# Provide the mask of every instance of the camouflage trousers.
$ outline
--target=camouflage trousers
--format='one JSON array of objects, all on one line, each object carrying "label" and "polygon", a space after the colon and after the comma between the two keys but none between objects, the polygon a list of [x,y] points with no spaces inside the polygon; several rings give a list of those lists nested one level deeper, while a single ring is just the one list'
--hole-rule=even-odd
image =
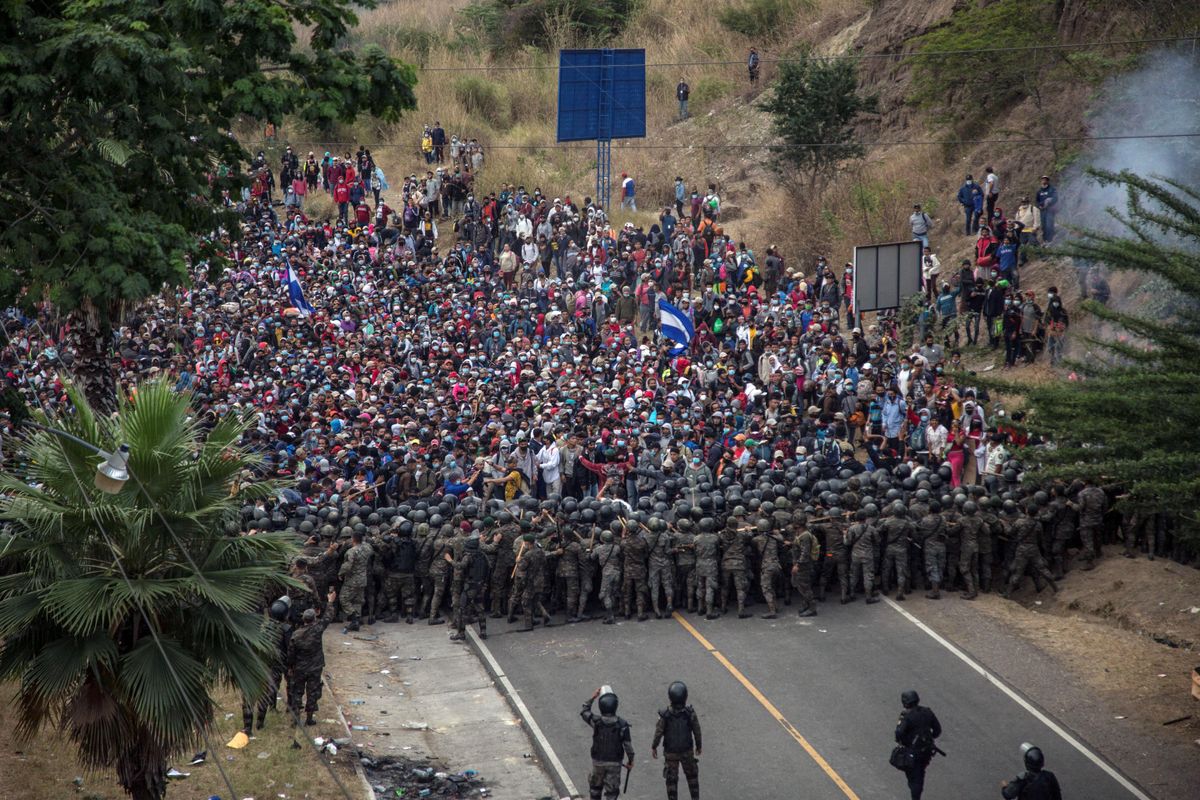
[{"label": "camouflage trousers", "polygon": [[698,800],[699,796],[698,763],[692,750],[684,753],[665,753],[663,773],[666,785],[667,800],[678,800],[678,774],[681,767],[688,786],[690,796],[694,800]]}]

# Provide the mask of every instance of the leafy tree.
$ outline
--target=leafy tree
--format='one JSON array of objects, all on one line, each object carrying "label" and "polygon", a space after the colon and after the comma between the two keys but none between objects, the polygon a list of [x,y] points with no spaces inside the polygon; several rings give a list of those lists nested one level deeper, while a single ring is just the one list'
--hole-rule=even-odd
[{"label": "leafy tree", "polygon": [[1109,209],[1123,230],[1120,234],[1087,230],[1057,248],[1066,255],[1114,268],[1158,277],[1177,294],[1171,311],[1159,319],[1113,309],[1089,300],[1085,311],[1132,333],[1132,338],[1088,342],[1109,355],[1108,364],[1075,364],[1084,379],[1069,384],[1056,382],[1013,388],[1025,395],[1030,428],[1055,443],[1055,449],[1031,452],[1042,477],[1089,478],[1122,485],[1127,493],[1120,502],[1125,509],[1174,512],[1185,540],[1200,544],[1197,508],[1200,503],[1200,450],[1193,446],[1200,426],[1200,409],[1195,402],[1195,389],[1200,381],[1200,193],[1193,187],[1167,178],[1148,178],[1127,172],[1092,172],[1103,185],[1125,186],[1128,200],[1125,213]]},{"label": "leafy tree", "polygon": [[264,656],[276,646],[257,607],[265,586],[283,583],[291,547],[281,535],[227,536],[224,529],[244,502],[271,495],[278,487],[270,482],[246,482],[234,493],[235,478],[255,460],[237,445],[247,423],[227,415],[206,436],[188,412],[189,399],[160,382],[141,386],[134,402],[123,402],[115,419],[96,414],[77,391],[70,389],[78,414],[55,422],[66,431],[111,451],[121,442],[131,446],[130,468],[146,486],[145,494],[131,481],[119,495],[102,494],[92,484],[97,458],[83,447],[46,432],[33,433],[21,441],[17,454],[21,475],[0,474],[0,518],[6,525],[0,549],[0,681],[17,680],[18,734],[30,737],[47,725],[62,729],[76,745],[84,766],[114,770],[122,786],[135,800],[156,800],[165,794],[167,759],[194,751],[201,730],[213,726],[212,690],[219,684],[236,687],[253,699],[262,695],[268,679]]},{"label": "leafy tree", "polygon": [[231,134],[237,122],[279,121],[291,114],[325,128],[368,112],[390,121],[414,105],[415,72],[371,44],[352,51],[339,46],[356,21],[350,0],[102,0],[50,3],[12,0],[0,16],[0,135],[6,147],[0,190],[0,304],[50,301],[72,317],[70,349],[79,354],[72,368],[85,394],[98,409],[115,407],[115,382],[107,358],[122,308],[187,277],[185,258],[203,257],[199,236],[230,220],[218,213],[222,189],[237,192],[242,182],[233,172],[248,156]]},{"label": "leafy tree", "polygon": [[863,156],[864,148],[855,135],[854,122],[862,114],[876,112],[877,100],[874,96],[860,94],[856,63],[846,59],[824,59],[805,53],[780,63],[780,73],[771,93],[758,106],[773,115],[774,132],[789,146],[778,151],[784,161],[799,170],[811,192],[843,162]]}]

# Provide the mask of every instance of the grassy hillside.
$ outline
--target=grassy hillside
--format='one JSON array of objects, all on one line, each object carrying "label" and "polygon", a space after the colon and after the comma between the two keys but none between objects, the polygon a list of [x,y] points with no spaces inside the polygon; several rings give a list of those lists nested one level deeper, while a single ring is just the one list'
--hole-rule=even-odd
[{"label": "grassy hillside", "polygon": [[[718,0],[699,6],[664,0],[640,0],[610,45],[646,47],[648,63],[687,64],[648,70],[648,138],[613,144],[613,169],[639,178],[643,210],[667,201],[676,174],[698,188],[717,182],[725,201],[727,231],[758,248],[777,243],[794,264],[809,265],[818,253],[846,261],[854,243],[904,238],[910,205],[919,201],[947,233],[936,237],[944,263],[970,247],[957,234],[958,212],[952,197],[964,174],[993,163],[1013,192],[1033,192],[1038,175],[1067,166],[1080,153],[1080,144],[1025,141],[1029,136],[1073,136],[1086,132],[1086,111],[1102,78],[1135,63],[1139,48],[985,55],[933,61],[903,56],[918,51],[1120,39],[1191,31],[1200,21],[1196,7],[1167,0],[1067,0],[1053,5],[1036,0],[926,0]],[[377,42],[400,57],[419,64],[418,109],[393,126],[368,121],[330,135],[295,126],[284,133],[306,151],[337,138],[343,151],[366,142],[391,177],[426,168],[418,150],[422,126],[438,119],[448,132],[480,139],[488,155],[481,185],[520,184],[554,194],[591,195],[594,184],[594,150],[587,142],[566,148],[554,146],[555,69],[517,70],[512,67],[553,67],[557,48],[596,45],[581,28],[553,15],[532,29],[547,47],[512,47],[496,53],[486,33],[470,23],[469,0],[392,0],[362,14],[356,40]],[[867,158],[849,165],[820,197],[802,196],[775,167],[769,118],[753,106],[757,93],[769,86],[775,70],[769,59],[786,55],[801,46],[828,55],[858,53],[864,87],[880,96],[879,116],[862,122],[862,136],[872,142],[1015,139],[1020,144],[886,144],[869,148]],[[691,120],[677,122],[673,88],[682,76],[691,84]],[[764,55],[762,79],[754,90],[745,79],[744,56],[752,44]],[[539,8],[557,8],[564,4],[540,0]]]}]

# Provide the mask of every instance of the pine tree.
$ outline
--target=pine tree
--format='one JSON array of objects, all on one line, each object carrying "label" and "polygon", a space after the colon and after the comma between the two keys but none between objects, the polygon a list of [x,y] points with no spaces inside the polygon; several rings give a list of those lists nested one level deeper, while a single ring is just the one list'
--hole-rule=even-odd
[{"label": "pine tree", "polygon": [[1175,517],[1177,534],[1194,548],[1200,543],[1197,504],[1200,500],[1200,409],[1194,396],[1200,381],[1200,194],[1193,188],[1167,178],[1095,171],[1091,174],[1102,184],[1124,186],[1127,192],[1127,210],[1109,212],[1124,230],[1119,234],[1085,230],[1059,248],[1064,255],[1106,265],[1111,270],[1135,272],[1165,281],[1176,296],[1169,312],[1161,319],[1120,311],[1087,300],[1084,310],[1131,333],[1125,341],[1089,339],[1089,343],[1107,355],[1106,363],[1075,365],[1082,379],[1069,384],[1056,382],[1024,388],[1030,429],[1055,444],[1053,449],[1035,451],[1034,478],[1087,478],[1124,487],[1119,507],[1126,511],[1169,512]]}]

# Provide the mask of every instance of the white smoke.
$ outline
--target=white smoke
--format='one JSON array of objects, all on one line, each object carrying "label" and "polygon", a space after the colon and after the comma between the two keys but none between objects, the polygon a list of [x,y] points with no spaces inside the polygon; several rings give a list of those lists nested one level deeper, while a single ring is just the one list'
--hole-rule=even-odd
[{"label": "white smoke", "polygon": [[[1160,51],[1144,56],[1138,69],[1107,81],[1094,105],[1089,121],[1089,135],[1096,137],[1200,133],[1200,59],[1190,47]],[[1127,203],[1124,187],[1102,186],[1084,170],[1092,168],[1114,172],[1129,170],[1144,177],[1159,176],[1176,180],[1196,191],[1200,191],[1200,136],[1187,138],[1119,138],[1090,142],[1083,156],[1060,179],[1060,223],[1076,227],[1115,231],[1117,224],[1105,210],[1111,207],[1123,212]]]}]

